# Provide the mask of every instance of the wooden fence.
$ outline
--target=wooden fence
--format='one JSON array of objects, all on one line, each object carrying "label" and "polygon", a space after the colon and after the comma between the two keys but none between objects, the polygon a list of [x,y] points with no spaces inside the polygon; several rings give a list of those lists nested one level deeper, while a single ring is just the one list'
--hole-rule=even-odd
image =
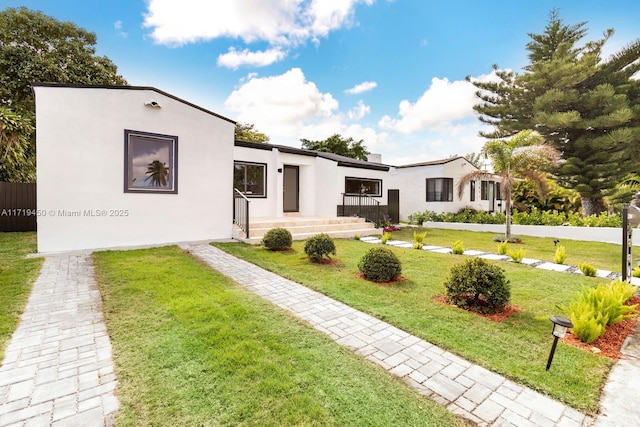
[{"label": "wooden fence", "polygon": [[37,224],[36,183],[14,183],[0,182],[0,232],[36,231]]}]

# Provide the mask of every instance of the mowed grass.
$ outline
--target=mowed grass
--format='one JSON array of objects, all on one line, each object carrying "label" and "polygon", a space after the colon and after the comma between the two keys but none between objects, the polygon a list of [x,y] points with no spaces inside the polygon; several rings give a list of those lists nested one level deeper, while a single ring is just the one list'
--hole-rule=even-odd
[{"label": "mowed grass", "polygon": [[132,251],[94,253],[97,277],[104,304],[104,314],[112,344],[121,407],[117,421],[118,426],[150,425],[157,426],[326,426],[442,426],[463,425],[463,421],[376,366],[356,356],[327,337],[259,298],[176,247]]},{"label": "mowed grass", "polygon": [[33,285],[38,275],[43,262],[42,258],[27,259],[25,255],[36,252],[36,236],[35,232],[11,233],[0,233],[0,363],[4,358],[4,354],[8,343],[19,322],[20,317],[24,310]]},{"label": "mowed grass", "polygon": [[435,302],[433,297],[444,293],[444,282],[452,265],[465,261],[466,257],[390,247],[401,259],[405,281],[391,286],[381,286],[358,277],[357,262],[372,245],[352,240],[336,240],[338,264],[332,265],[319,265],[310,263],[303,252],[304,242],[294,242],[292,252],[270,252],[259,247],[237,243],[216,243],[215,246],[359,309],[454,353],[583,411],[596,411],[601,388],[612,364],[609,359],[559,343],[551,371],[544,371],[552,342],[550,316],[563,313],[556,307],[567,304],[583,285],[594,286],[599,279],[539,270],[518,264],[503,262],[499,263],[511,283],[512,303],[522,310],[502,323],[496,323],[460,309]]},{"label": "mowed grass", "polygon": [[[392,232],[392,239],[401,240],[412,242],[414,231],[418,233],[427,232],[426,237],[423,244],[450,247],[455,241],[460,240],[464,243],[465,249],[479,250],[488,252],[497,253],[499,243],[493,241],[493,237],[505,235],[503,233],[479,232],[418,227],[403,227],[400,231]],[[576,266],[580,263],[587,262],[599,269],[617,272],[621,272],[622,264],[622,246],[617,244],[561,239],[559,244],[565,247],[567,257],[564,264]],[[522,239],[522,243],[508,245],[509,249],[516,249],[523,248],[526,252],[525,257],[552,262],[556,249],[553,238],[545,238],[526,236],[518,236]],[[635,247],[634,253],[639,250]]]}]

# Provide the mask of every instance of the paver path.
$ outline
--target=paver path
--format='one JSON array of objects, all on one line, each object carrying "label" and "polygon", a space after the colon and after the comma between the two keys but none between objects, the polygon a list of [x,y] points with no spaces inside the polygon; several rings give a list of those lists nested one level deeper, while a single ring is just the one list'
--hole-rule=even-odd
[{"label": "paver path", "polygon": [[186,250],[205,261],[209,265],[261,296],[309,323],[316,329],[325,333],[343,345],[399,377],[422,393],[429,396],[452,411],[483,426],[583,426],[590,425],[594,420],[581,413],[560,403],[467,361],[386,323],[321,294],[205,244],[182,245]]},{"label": "paver path", "polygon": [[90,255],[46,257],[40,276],[36,281],[19,326],[7,347],[3,364],[0,368],[0,426],[112,426],[119,405],[114,393],[116,382],[111,355],[111,346],[101,312],[101,300],[94,277],[93,268]]}]

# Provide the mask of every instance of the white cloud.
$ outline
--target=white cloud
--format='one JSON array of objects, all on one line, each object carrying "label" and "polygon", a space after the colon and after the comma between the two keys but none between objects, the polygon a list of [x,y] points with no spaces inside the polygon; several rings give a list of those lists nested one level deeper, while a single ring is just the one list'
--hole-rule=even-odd
[{"label": "white cloud", "polygon": [[123,29],[123,25],[121,20],[116,20],[113,25],[115,30],[116,30],[118,35],[121,37],[126,38],[128,37],[128,33],[124,32]]},{"label": "white cloud", "polygon": [[300,130],[307,124],[319,120],[331,118],[338,107],[338,103],[330,93],[322,93],[313,82],[307,81],[302,71],[298,68],[294,68],[281,75],[261,78],[252,75],[235,90],[230,95],[225,102],[225,107],[236,114],[238,121],[252,123],[271,137],[274,143],[279,143],[273,138],[278,136],[287,137],[296,136],[300,138]]},{"label": "white cloud", "polygon": [[444,122],[449,122],[465,118],[474,115],[473,107],[477,102],[475,95],[476,88],[470,83],[466,81],[457,81],[451,82],[447,79],[433,78],[430,86],[414,104],[407,100],[402,100],[399,105],[399,119],[395,119],[385,115],[379,122],[379,126],[386,129],[392,129],[402,133],[410,133],[430,128]]},{"label": "white cloud", "polygon": [[223,37],[237,38],[246,42],[265,41],[273,45],[289,46],[324,37],[331,31],[350,24],[355,7],[359,3],[372,4],[374,0],[314,0],[310,1],[296,0],[241,0],[208,2],[200,0],[184,0],[177,2],[170,0],[148,0],[148,10],[145,15],[144,26],[152,29],[151,36],[157,43],[179,45]]},{"label": "white cloud", "polygon": [[362,118],[371,111],[370,106],[366,105],[361,99],[356,106],[348,112],[348,117],[353,120],[358,120]]},{"label": "white cloud", "polygon": [[287,55],[282,49],[278,47],[262,51],[257,51],[253,52],[247,49],[238,52],[235,48],[231,47],[228,52],[219,56],[217,62],[219,66],[235,69],[243,65],[248,65],[260,67],[269,65],[283,59]]},{"label": "white cloud", "polygon": [[366,81],[352,87],[352,88],[345,90],[346,95],[347,94],[359,94],[365,92],[370,91],[377,87],[377,83],[373,81]]}]

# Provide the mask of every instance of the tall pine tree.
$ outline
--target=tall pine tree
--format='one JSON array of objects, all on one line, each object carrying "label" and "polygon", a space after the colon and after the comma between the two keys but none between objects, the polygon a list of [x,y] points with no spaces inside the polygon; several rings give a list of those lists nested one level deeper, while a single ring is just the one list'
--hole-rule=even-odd
[{"label": "tall pine tree", "polygon": [[604,198],[628,171],[637,170],[637,163],[640,159],[640,80],[632,78],[640,69],[640,39],[604,61],[601,57],[602,49],[614,30],[607,30],[602,39],[579,44],[586,34],[585,22],[571,26],[565,25],[554,9],[542,34],[529,34],[531,40],[527,45],[529,63],[522,74],[497,69],[498,82],[475,82],[481,102],[473,108],[480,113],[480,120],[494,126],[494,131],[482,134],[491,139],[508,137],[524,129],[535,129],[555,148],[560,152],[563,160],[554,172],[559,183],[578,192],[581,197],[584,216],[605,211]]}]

